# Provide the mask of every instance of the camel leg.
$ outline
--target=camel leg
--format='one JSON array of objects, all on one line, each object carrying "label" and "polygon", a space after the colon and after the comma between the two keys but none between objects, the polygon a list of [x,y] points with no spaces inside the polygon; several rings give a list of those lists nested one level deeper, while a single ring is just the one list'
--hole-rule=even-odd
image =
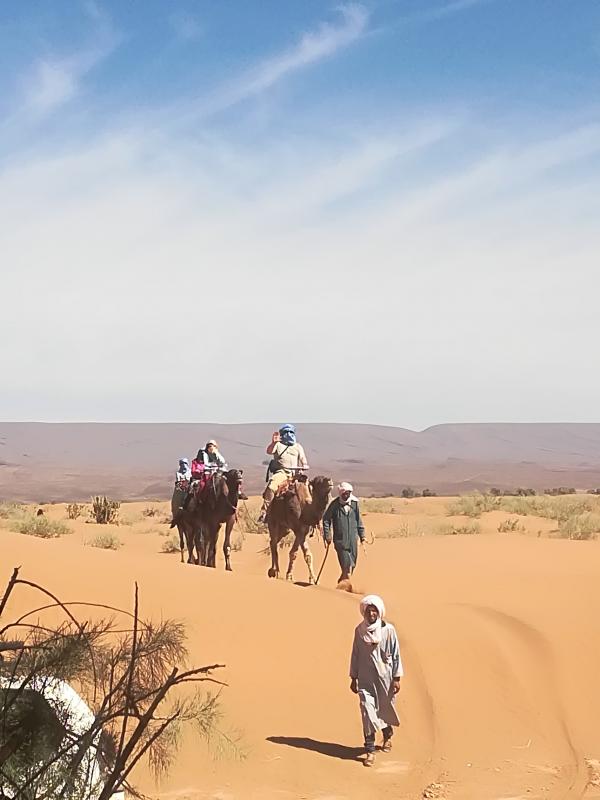
[{"label": "camel leg", "polygon": [[194,532],[193,527],[186,523],[184,527],[184,534],[187,547],[188,551],[188,559],[187,564],[194,564]]},{"label": "camel leg", "polygon": [[313,557],[310,549],[305,539],[300,544],[309,573],[309,584],[313,586],[316,582],[316,577],[313,570]]},{"label": "camel leg", "polygon": [[208,559],[208,566],[212,568],[216,568],[216,550],[217,544],[220,528],[220,524],[215,524],[211,530],[209,530]]},{"label": "camel leg", "polygon": [[183,530],[181,524],[177,524],[177,528],[179,536],[179,542],[181,559],[181,563],[184,563],[185,538]]},{"label": "camel leg", "polygon": [[286,580],[293,581],[293,574],[292,576],[294,562],[297,556],[297,553],[300,546],[300,539],[296,536],[293,544],[290,550],[288,567],[286,575]]},{"label": "camel leg", "polygon": [[207,565],[207,531],[203,527],[199,527],[197,534],[197,548],[199,557],[199,561],[200,565],[205,566]]},{"label": "camel leg", "polygon": [[280,537],[278,535],[279,532],[277,527],[273,524],[269,522],[270,549],[272,562],[271,567],[268,572],[268,576],[272,578],[279,578],[279,563],[278,542]]},{"label": "camel leg", "polygon": [[226,520],[225,527],[223,550],[227,572],[232,570],[230,558],[231,550],[230,540],[235,521],[235,514]]}]

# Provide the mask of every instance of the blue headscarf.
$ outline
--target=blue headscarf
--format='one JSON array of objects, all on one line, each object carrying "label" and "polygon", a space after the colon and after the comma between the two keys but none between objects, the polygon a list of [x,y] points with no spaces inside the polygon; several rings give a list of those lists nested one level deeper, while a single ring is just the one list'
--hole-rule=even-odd
[{"label": "blue headscarf", "polygon": [[295,427],[291,424],[284,424],[279,430],[281,442],[285,445],[290,446],[296,443],[296,436]]}]

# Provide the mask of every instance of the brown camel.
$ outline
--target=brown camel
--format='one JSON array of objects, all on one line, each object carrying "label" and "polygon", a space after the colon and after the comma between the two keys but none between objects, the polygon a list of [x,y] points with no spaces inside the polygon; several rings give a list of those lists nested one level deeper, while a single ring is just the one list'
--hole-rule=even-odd
[{"label": "brown camel", "polygon": [[272,564],[268,572],[269,577],[279,577],[279,556],[278,547],[279,543],[290,529],[294,534],[294,540],[290,552],[286,579],[291,581],[294,562],[299,548],[302,550],[309,572],[309,583],[314,584],[316,579],[313,569],[313,561],[312,554],[306,542],[306,538],[310,530],[318,526],[328,505],[330,493],[333,486],[331,479],[323,476],[317,476],[309,482],[300,478],[295,481],[287,492],[273,500],[267,514],[267,524],[269,529]]},{"label": "brown camel", "polygon": [[223,550],[227,572],[232,570],[230,559],[231,548],[230,543],[231,534],[235,521],[242,482],[243,470],[232,469],[217,475],[209,483],[203,493],[200,508],[200,515],[202,536],[201,547],[201,564],[211,567],[216,567],[216,548],[221,525],[225,523],[225,534]]},{"label": "brown camel", "polygon": [[223,548],[227,570],[231,571],[230,553],[231,553],[230,539],[235,520],[243,471],[234,469],[213,476],[199,494],[195,493],[190,497],[185,508],[174,514],[171,526],[182,530],[188,550],[188,562],[211,567],[216,567],[216,547],[221,526],[225,522],[225,539]]}]

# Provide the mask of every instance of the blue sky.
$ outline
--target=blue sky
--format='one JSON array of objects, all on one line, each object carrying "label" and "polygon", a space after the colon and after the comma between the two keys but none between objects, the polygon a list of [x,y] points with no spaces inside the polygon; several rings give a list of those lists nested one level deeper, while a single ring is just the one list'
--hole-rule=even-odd
[{"label": "blue sky", "polygon": [[366,0],[360,3],[294,2],[38,1],[0,4],[0,253],[4,302],[0,326],[0,355],[10,378],[0,400],[3,419],[191,420],[238,421],[277,419],[379,422],[418,428],[443,421],[597,421],[600,381],[592,367],[599,330],[597,307],[600,198],[600,1],[587,0]]}]

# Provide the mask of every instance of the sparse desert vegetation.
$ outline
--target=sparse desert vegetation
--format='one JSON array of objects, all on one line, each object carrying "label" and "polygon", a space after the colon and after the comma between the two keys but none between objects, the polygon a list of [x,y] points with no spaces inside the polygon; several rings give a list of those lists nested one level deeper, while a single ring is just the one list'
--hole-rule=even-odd
[{"label": "sparse desert vegetation", "polygon": [[163,542],[161,548],[161,552],[167,554],[180,553],[180,546],[179,537],[176,535],[170,535],[170,537]]},{"label": "sparse desert vegetation", "polygon": [[104,496],[95,496],[92,500],[92,507],[90,513],[95,522],[99,524],[109,524],[117,522],[121,503],[119,501],[111,500]]},{"label": "sparse desert vegetation", "polygon": [[100,534],[91,539],[90,539],[85,543],[89,546],[101,549],[117,551],[123,546],[123,542],[114,533],[108,533],[104,534]]},{"label": "sparse desert vegetation", "polygon": [[67,505],[67,515],[69,519],[74,520],[79,518],[84,512],[86,507],[84,505],[76,503],[71,503]]},{"label": "sparse desert vegetation", "polygon": [[13,523],[12,530],[27,535],[46,539],[57,538],[71,533],[72,531],[70,527],[64,523],[49,519],[45,516],[40,516],[28,515]]}]

